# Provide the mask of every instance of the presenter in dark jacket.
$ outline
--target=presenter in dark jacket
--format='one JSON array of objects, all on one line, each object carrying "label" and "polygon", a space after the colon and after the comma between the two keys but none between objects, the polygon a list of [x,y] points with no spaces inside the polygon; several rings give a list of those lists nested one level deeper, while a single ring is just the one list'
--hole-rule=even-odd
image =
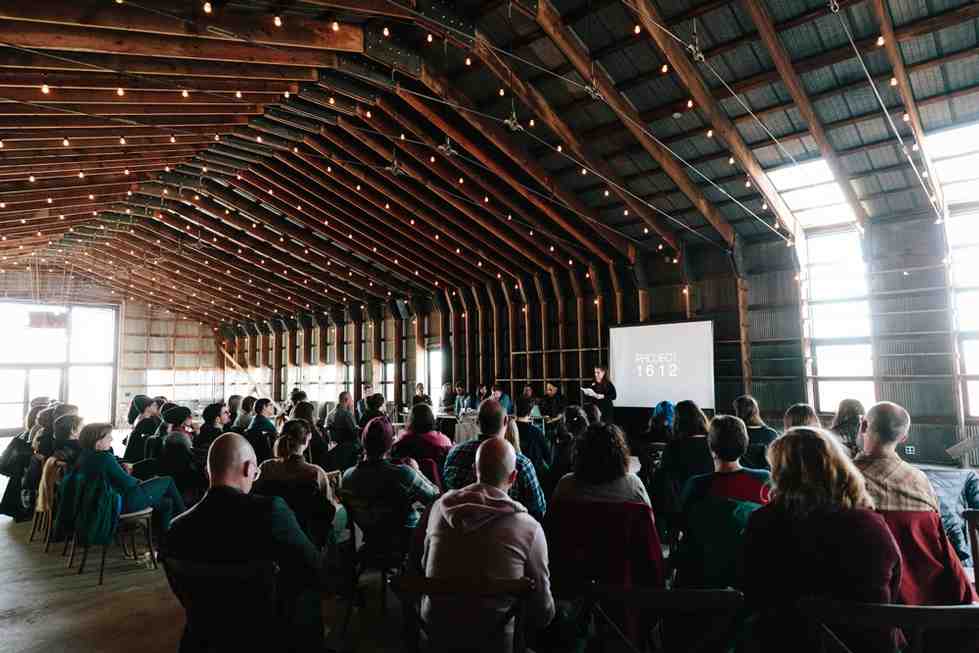
[{"label": "presenter in dark jacket", "polygon": [[[293,512],[281,498],[248,494],[260,473],[255,453],[244,437],[230,432],[215,440],[208,452],[209,490],[198,504],[175,519],[161,552],[161,557],[185,561],[219,563],[240,563],[252,561],[273,561],[279,566],[277,588],[280,613],[288,619],[276,632],[254,632],[263,624],[251,624],[249,633],[262,642],[275,637],[277,651],[323,650],[323,625],[319,593],[319,580],[323,562],[321,554],[301,529]],[[184,634],[185,640],[194,637],[189,627]],[[265,629],[275,628],[270,620]]]},{"label": "presenter in dark jacket", "polygon": [[596,404],[600,411],[602,416],[602,420],[606,423],[615,423],[614,418],[614,407],[613,402],[617,396],[615,386],[608,377],[608,372],[606,367],[597,365],[594,369],[594,380],[590,385],[585,387],[592,392],[584,391],[584,404]]}]

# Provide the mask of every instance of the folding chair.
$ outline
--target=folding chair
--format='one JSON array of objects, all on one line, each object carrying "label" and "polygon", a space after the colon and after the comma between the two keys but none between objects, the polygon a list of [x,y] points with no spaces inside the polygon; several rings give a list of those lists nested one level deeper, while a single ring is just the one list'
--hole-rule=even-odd
[{"label": "folding chair", "polygon": [[871,630],[897,628],[903,630],[909,644],[902,650],[906,653],[925,653],[925,632],[944,631],[961,631],[967,624],[979,627],[979,605],[953,606],[911,606],[892,604],[880,604],[814,599],[803,599],[799,604],[799,612],[809,619],[827,651],[831,653],[853,653],[852,649],[845,644],[834,628],[843,627]]},{"label": "folding chair", "polygon": [[[400,575],[390,579],[389,583],[393,591],[406,607],[405,613],[409,619],[413,635],[418,636],[423,632],[430,641],[433,637],[420,613],[420,599],[425,596],[431,598],[480,599],[514,599],[510,608],[500,616],[496,626],[487,633],[472,633],[470,640],[480,642],[498,634],[504,634],[508,625],[513,621],[513,653],[523,653],[527,650],[523,627],[526,599],[535,587],[534,581],[528,578],[514,579],[481,579],[471,578],[455,579],[427,578],[414,575]],[[419,642],[409,642],[417,651]]]},{"label": "folding chair", "polygon": [[697,653],[722,649],[732,630],[730,626],[743,610],[744,598],[740,592],[731,589],[673,590],[603,585],[595,583],[585,590],[586,611],[599,622],[605,624],[630,651],[638,653],[642,650],[603,609],[603,602],[626,603],[640,609],[648,636],[646,644],[655,650],[665,650],[659,642],[659,638],[664,620],[668,617],[682,617],[697,616],[700,632],[689,634],[695,639],[685,638],[682,649],[684,653]]}]

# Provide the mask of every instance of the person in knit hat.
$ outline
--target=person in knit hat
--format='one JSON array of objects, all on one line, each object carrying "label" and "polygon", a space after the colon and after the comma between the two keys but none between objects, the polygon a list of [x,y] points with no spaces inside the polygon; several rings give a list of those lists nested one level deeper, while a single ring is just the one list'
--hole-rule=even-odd
[{"label": "person in knit hat", "polygon": [[394,441],[394,429],[387,417],[375,417],[367,423],[362,432],[362,440],[365,453],[365,459],[344,473],[341,487],[358,499],[385,506],[392,506],[396,509],[387,530],[392,539],[406,548],[411,532],[419,521],[420,513],[414,506],[416,502],[426,505],[431,504],[439,494],[439,489],[420,472],[416,463],[397,464],[386,457]]},{"label": "person in knit hat", "polygon": [[123,457],[126,462],[135,463],[146,458],[145,446],[147,438],[155,434],[162,421],[159,417],[159,411],[160,407],[154,399],[145,395],[136,395],[131,402],[128,419],[129,423],[135,426],[124,442],[126,449]]}]

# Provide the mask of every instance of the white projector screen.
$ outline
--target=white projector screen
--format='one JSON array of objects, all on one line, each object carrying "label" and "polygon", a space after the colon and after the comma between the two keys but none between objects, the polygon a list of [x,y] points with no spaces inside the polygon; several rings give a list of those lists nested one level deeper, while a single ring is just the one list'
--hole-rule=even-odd
[{"label": "white projector screen", "polygon": [[714,409],[714,349],[713,326],[711,321],[677,323],[610,328],[610,376],[616,387],[617,397],[614,403],[619,407],[650,408],[662,400],[672,401],[693,400],[702,408]]}]

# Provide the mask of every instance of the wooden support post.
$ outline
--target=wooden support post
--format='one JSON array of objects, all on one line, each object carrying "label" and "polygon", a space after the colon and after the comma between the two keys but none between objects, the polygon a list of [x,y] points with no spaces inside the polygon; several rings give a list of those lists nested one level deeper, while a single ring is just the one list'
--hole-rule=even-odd
[{"label": "wooden support post", "polygon": [[610,263],[608,267],[614,295],[614,301],[613,320],[616,325],[620,325],[624,322],[625,308],[625,301],[624,290],[620,276],[619,269],[615,263]]},{"label": "wooden support post", "polygon": [[502,328],[500,318],[500,309],[496,287],[492,284],[487,284],[486,291],[489,301],[489,309],[491,313],[492,343],[493,350],[492,365],[492,376],[494,380],[505,376],[502,367]]},{"label": "wooden support post", "polygon": [[363,330],[364,324],[362,320],[354,319],[352,323],[353,340],[352,347],[353,383],[353,393],[355,402],[362,398],[362,383],[363,339]]},{"label": "wooden support post", "polygon": [[[305,368],[314,364],[312,353],[313,331],[313,326],[304,326],[301,329],[302,347],[301,365]],[[303,375],[303,379],[305,380],[305,375]]]},{"label": "wooden support post", "polygon": [[476,308],[476,329],[478,345],[478,372],[480,379],[486,380],[490,378],[492,349],[487,331],[487,327],[490,317],[486,299],[482,294],[478,286],[473,286],[471,290]]},{"label": "wooden support post", "polygon": [[404,358],[404,321],[396,311],[394,317],[395,330],[394,339],[394,402],[396,406],[400,408],[403,403],[403,389],[404,380],[403,376]]},{"label": "wooden support post", "polygon": [[514,384],[513,380],[516,375],[516,355],[513,353],[518,350],[517,335],[517,330],[518,320],[516,306],[515,291],[504,282],[501,286],[506,304],[508,331],[509,371],[508,377],[511,379],[509,383],[509,393],[512,398],[514,395]]},{"label": "wooden support post", "polygon": [[272,337],[272,344],[273,348],[272,355],[272,399],[277,402],[281,402],[283,398],[282,386],[283,356],[283,346],[284,332],[280,330],[275,330]]},{"label": "wooden support post", "polygon": [[[566,305],[566,295],[559,276],[557,273],[551,273],[550,277],[555,297],[557,328],[557,342],[559,351],[558,356],[558,378],[563,379],[567,378],[566,351],[567,344]],[[563,380],[557,385],[567,397],[567,383]]]},{"label": "wooden support post", "polygon": [[[541,378],[545,379],[550,379],[549,351],[551,348],[550,327],[550,303],[547,291],[547,284],[545,279],[539,273],[534,276],[534,284],[538,295],[539,303],[540,340],[541,358]],[[540,388],[541,392],[543,392],[543,387]]]},{"label": "wooden support post", "polygon": [[[427,355],[425,321],[426,317],[424,314],[416,314],[412,319],[412,326],[414,335],[415,347],[415,369],[409,371],[414,380],[414,384],[420,383],[424,383],[429,394],[431,396],[433,392],[425,378],[417,378],[419,369],[424,370],[423,374],[427,374],[428,366],[426,357]],[[413,396],[413,389],[409,387],[409,395]]]},{"label": "wooden support post", "polygon": [[468,389],[475,390],[478,383],[483,382],[482,378],[477,378],[477,367],[474,363],[476,347],[474,332],[476,319],[474,303],[468,295],[468,289],[460,288],[457,292],[463,308],[462,318],[465,340],[465,354],[464,361],[467,384]]},{"label": "wooden support post", "polygon": [[578,380],[576,385],[579,385],[585,379],[584,363],[584,353],[582,350],[585,345],[585,341],[584,328],[586,316],[585,309],[585,297],[581,282],[577,275],[573,271],[569,271],[569,277],[575,301],[576,336],[575,340],[577,349],[576,371]]},{"label": "wooden support post", "polygon": [[248,367],[254,368],[258,368],[260,364],[259,347],[259,336],[250,334],[248,337],[248,354],[249,356]]},{"label": "wooden support post", "polygon": [[739,336],[739,351],[741,359],[741,363],[743,386],[743,394],[752,394],[752,369],[749,324],[748,299],[748,288],[747,283],[742,277],[736,276],[738,308]]}]

